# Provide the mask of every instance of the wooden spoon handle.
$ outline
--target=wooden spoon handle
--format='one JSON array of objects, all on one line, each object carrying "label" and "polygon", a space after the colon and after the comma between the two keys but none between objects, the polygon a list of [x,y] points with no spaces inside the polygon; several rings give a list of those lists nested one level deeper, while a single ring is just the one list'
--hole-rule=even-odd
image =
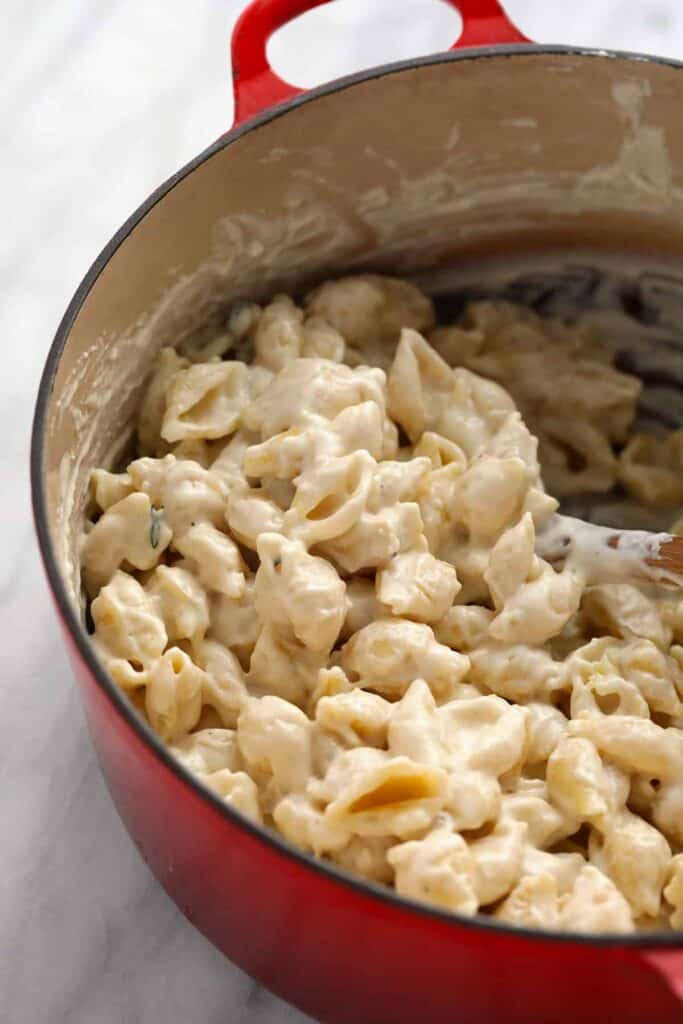
[{"label": "wooden spoon handle", "polygon": [[683,586],[683,536],[677,536],[667,535],[668,539],[664,540],[660,545],[659,554],[647,562],[655,571],[677,578],[676,586]]},{"label": "wooden spoon handle", "polygon": [[683,538],[664,533],[629,530],[621,531],[596,525],[566,516],[555,515],[536,537],[536,553],[558,569],[565,565],[580,573],[588,583],[644,581],[668,587],[683,587]]}]

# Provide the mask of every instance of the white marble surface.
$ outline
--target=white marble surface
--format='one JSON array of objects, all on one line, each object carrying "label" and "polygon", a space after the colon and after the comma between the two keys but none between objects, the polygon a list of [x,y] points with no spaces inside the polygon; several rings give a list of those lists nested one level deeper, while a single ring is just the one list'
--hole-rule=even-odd
[{"label": "white marble surface", "polygon": [[[243,4],[232,0],[103,0],[89,4],[81,0],[4,0],[0,42],[0,119],[4,127],[0,199],[0,322],[4,362],[0,382],[0,433],[4,440],[1,504],[3,539],[0,554],[0,823],[0,1019],[8,1024],[177,1024],[266,1024],[304,1022],[303,1016],[271,996],[219,955],[181,916],[144,867],[112,808],[94,760],[38,560],[30,519],[27,464],[30,421],[39,374],[55,327],[83,272],[115,229],[152,188],[224,130],[232,115],[226,49],[230,28]],[[434,0],[345,1],[315,15],[293,35],[275,40],[272,52],[295,81],[305,86],[359,67],[442,48],[458,23],[448,8]],[[683,59],[683,4],[678,0],[506,0],[509,11],[533,38],[650,51]],[[334,39],[329,50],[319,40]]]}]

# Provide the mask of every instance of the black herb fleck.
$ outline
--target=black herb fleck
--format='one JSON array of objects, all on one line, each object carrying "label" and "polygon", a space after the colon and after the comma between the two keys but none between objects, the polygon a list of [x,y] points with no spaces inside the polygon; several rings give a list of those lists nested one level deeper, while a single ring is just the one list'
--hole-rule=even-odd
[{"label": "black herb fleck", "polygon": [[150,516],[150,542],[153,549],[157,548],[159,544],[160,538],[161,518],[163,514],[163,509],[152,508]]}]

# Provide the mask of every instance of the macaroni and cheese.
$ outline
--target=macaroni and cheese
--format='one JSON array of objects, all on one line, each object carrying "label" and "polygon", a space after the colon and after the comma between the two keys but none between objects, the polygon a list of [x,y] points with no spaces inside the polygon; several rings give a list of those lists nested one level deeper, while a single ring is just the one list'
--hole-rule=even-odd
[{"label": "macaroni and cheese", "polygon": [[122,474],[99,469],[92,476],[93,517],[83,542],[82,561],[96,651],[111,675],[180,763],[235,810],[313,854],[406,896],[464,915],[485,914],[514,925],[589,932],[683,928],[683,597],[623,583],[589,585],[575,565],[557,571],[536,554],[535,537],[558,508],[557,497],[622,485],[646,503],[683,503],[683,431],[658,439],[630,434],[640,383],[617,369],[588,333],[503,302],[473,302],[461,324],[437,327],[431,300],[408,282],[368,274],[327,282],[298,305],[288,296],[235,308],[222,335],[199,353],[163,350],[140,409],[137,456]]}]

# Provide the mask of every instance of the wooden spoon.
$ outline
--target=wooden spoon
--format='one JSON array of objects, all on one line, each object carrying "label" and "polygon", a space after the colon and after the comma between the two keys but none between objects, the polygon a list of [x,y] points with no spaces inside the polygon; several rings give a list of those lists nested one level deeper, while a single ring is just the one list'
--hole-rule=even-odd
[{"label": "wooden spoon", "polygon": [[588,523],[572,517],[556,514],[536,536],[536,553],[556,568],[566,565],[583,574],[587,583],[644,581],[671,588],[683,587],[683,536],[634,530],[617,530]]}]

